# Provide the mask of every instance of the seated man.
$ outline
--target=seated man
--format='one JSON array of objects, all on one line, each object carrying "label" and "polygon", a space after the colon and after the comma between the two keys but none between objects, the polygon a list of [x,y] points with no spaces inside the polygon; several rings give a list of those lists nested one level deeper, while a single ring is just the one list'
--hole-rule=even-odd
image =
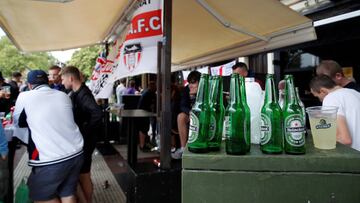
[{"label": "seated man", "polygon": [[[154,81],[150,81],[149,86],[149,88],[143,92],[138,105],[138,108],[141,109],[151,112],[156,112],[156,82]],[[138,126],[139,128],[139,146],[140,148],[143,152],[147,152],[151,150],[152,146],[148,143],[146,143],[146,138],[148,137],[148,133],[150,125],[150,118],[139,118]]]},{"label": "seated man", "polygon": [[245,77],[249,77],[255,78],[255,81],[256,82],[260,85],[261,89],[264,90],[264,83],[260,80],[256,78],[255,77],[255,75],[248,67],[245,63],[241,62],[237,62],[236,64],[232,66],[233,73],[237,73],[241,76]]},{"label": "seated man", "polygon": [[323,102],[323,106],[334,106],[338,107],[337,118],[337,132],[336,130],[337,141],[343,144],[348,145],[357,150],[360,151],[360,131],[357,125],[360,119],[360,93],[352,89],[344,88],[335,84],[335,82],[329,77],[325,75],[321,75],[316,77],[311,80],[310,84],[310,88],[313,95],[318,98]]},{"label": "seated man", "polygon": [[190,120],[189,117],[189,113],[195,101],[196,96],[199,82],[200,81],[201,73],[197,71],[193,71],[188,75],[187,80],[189,84],[184,88],[181,95],[180,108],[180,113],[179,113],[177,118],[178,130],[180,139],[180,143],[181,147],[171,154],[172,158],[175,159],[181,159],[182,155],[188,139],[188,134],[189,128],[188,130]]}]

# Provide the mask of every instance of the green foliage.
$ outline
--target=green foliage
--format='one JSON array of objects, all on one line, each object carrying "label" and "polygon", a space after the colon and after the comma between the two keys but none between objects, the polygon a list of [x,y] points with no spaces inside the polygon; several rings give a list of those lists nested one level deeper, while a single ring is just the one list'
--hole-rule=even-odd
[{"label": "green foliage", "polygon": [[94,65],[95,67],[96,60],[99,54],[102,49],[102,46],[98,45],[93,45],[95,46],[85,47],[87,48],[82,48],[79,50],[75,51],[70,60],[70,61],[66,64],[75,66],[77,67],[82,71],[85,76],[90,76],[92,72]]},{"label": "green foliage", "polygon": [[23,72],[26,69],[41,69],[46,70],[57,61],[52,55],[47,52],[43,52],[23,53],[18,50],[12,43],[7,36],[0,37],[0,69],[5,77],[10,77],[12,72],[17,71]]}]

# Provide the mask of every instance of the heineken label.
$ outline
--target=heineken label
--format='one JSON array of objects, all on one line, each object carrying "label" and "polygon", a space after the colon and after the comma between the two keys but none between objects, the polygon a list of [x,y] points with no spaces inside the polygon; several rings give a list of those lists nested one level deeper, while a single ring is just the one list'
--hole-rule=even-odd
[{"label": "heineken label", "polygon": [[265,145],[266,144],[270,141],[271,137],[272,130],[271,127],[271,121],[269,117],[265,114],[261,114],[261,133],[260,131],[261,138],[261,142],[260,140],[261,145]]},{"label": "heineken label", "polygon": [[199,118],[192,112],[190,112],[190,119],[189,134],[188,143],[192,143],[196,141],[198,137],[199,133],[199,126],[200,128]]},{"label": "heineken label", "polygon": [[210,116],[209,131],[209,140],[211,140],[215,137],[216,131],[216,119],[214,115],[212,115]]},{"label": "heineken label", "polygon": [[305,131],[303,118],[302,117],[301,115],[292,115],[286,118],[285,119],[285,139],[288,144],[295,147],[299,147],[304,145],[305,144],[305,140],[304,131]]},{"label": "heineken label", "polygon": [[320,123],[314,127],[317,129],[326,129],[331,127],[331,123],[327,123],[325,119],[322,119],[318,122]]},{"label": "heineken label", "polygon": [[231,132],[231,129],[230,116],[226,116],[224,117],[224,121],[223,125],[224,123],[223,127],[224,125],[223,130],[223,134],[225,138],[229,136],[230,136]]}]

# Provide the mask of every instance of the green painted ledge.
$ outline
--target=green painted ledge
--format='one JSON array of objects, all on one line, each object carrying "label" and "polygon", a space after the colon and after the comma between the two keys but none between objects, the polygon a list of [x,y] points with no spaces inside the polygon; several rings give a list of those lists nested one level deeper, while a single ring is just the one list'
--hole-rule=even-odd
[{"label": "green painted ledge", "polygon": [[204,154],[199,154],[191,153],[186,149],[183,155],[182,162],[182,166],[184,170],[196,170],[239,171],[249,171],[254,172],[258,171],[279,172],[316,172],[339,173],[360,173],[360,152],[338,143],[336,149],[332,150],[319,150],[314,148],[312,141],[308,136],[306,147],[307,151],[305,155],[290,155],[286,154],[272,155],[263,154],[260,150],[259,145],[252,145],[250,153],[243,155],[235,156],[226,154],[224,143],[221,148],[220,152],[212,152]]}]

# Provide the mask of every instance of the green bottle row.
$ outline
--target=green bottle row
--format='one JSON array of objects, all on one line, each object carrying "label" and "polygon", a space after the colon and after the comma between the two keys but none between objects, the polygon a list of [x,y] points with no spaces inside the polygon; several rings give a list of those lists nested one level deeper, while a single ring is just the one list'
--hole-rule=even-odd
[{"label": "green bottle row", "polygon": [[[190,121],[188,145],[189,151],[196,153],[202,153],[210,151],[219,151],[223,134],[225,139],[226,154],[241,155],[249,153],[251,144],[250,109],[247,103],[246,98],[245,81],[243,77],[236,74],[232,74],[230,82],[230,100],[226,109],[224,109],[223,98],[223,82],[221,76],[213,76],[210,80],[208,74],[202,74],[199,84],[196,101],[190,113]],[[268,74],[266,80],[265,98],[263,106],[261,110],[261,149],[264,153],[275,154],[285,152],[291,154],[305,154],[305,116],[298,100],[293,81],[293,77],[290,74],[285,76],[286,83],[284,105],[283,110],[279,105],[276,94],[273,75]]]}]

